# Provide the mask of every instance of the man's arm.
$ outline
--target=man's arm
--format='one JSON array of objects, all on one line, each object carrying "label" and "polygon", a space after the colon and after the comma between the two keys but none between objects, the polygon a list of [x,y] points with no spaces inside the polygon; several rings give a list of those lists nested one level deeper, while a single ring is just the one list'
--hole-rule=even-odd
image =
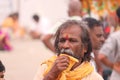
[{"label": "man's arm", "polygon": [[101,63],[99,59],[98,58],[98,51],[94,51],[95,61],[97,69],[97,72],[102,75],[103,69],[101,65]]},{"label": "man's arm", "polygon": [[114,70],[118,72],[119,74],[120,72],[120,62],[115,62],[113,63],[110,61],[108,59],[104,54],[99,54],[98,58],[99,58],[102,63]]},{"label": "man's arm", "polygon": [[42,79],[45,80],[56,80],[59,74],[55,74],[54,72],[50,72]]},{"label": "man's arm", "polygon": [[120,75],[120,62],[119,61],[115,63],[114,64],[113,69],[119,73]]},{"label": "man's arm", "polygon": [[53,36],[52,34],[46,34],[48,35],[44,35],[42,40],[46,47],[50,49],[51,51],[55,52],[55,49],[52,43],[51,44],[51,40]]},{"label": "man's arm", "polygon": [[99,60],[104,64],[112,69],[113,69],[113,63],[109,61],[107,57],[103,54],[99,54],[98,57]]}]

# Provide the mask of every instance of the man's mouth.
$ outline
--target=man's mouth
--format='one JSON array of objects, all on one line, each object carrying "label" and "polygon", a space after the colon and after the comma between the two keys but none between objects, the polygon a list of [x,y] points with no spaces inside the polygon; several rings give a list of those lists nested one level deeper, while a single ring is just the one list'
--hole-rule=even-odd
[{"label": "man's mouth", "polygon": [[61,49],[61,52],[60,50],[61,54],[66,54],[78,59],[82,58],[80,57],[82,56],[76,56],[72,50],[70,49]]},{"label": "man's mouth", "polygon": [[70,49],[62,49],[61,52],[63,54],[67,54],[73,56],[74,54],[72,50]]}]

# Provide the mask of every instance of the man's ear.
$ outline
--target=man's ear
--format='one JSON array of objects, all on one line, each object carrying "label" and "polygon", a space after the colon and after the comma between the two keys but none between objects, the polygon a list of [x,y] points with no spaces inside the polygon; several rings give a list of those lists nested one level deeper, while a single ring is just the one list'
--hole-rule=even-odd
[{"label": "man's ear", "polygon": [[87,51],[87,49],[84,49],[84,53],[88,52]]},{"label": "man's ear", "polygon": [[84,53],[86,53],[88,49],[88,46],[86,45],[84,45]]}]

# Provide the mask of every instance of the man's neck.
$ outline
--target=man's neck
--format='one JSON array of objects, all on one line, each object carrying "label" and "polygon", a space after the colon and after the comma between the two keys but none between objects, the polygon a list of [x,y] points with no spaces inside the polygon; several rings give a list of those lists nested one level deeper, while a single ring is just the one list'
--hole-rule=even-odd
[{"label": "man's neck", "polygon": [[80,61],[78,62],[77,62],[72,66],[71,71],[78,67],[81,63],[81,61]]}]

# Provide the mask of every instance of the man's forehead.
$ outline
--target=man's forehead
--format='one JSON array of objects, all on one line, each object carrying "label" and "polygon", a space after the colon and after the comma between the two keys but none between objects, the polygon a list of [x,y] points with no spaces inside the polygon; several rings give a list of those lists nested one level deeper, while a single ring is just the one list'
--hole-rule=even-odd
[{"label": "man's forehead", "polygon": [[91,32],[98,33],[103,33],[103,29],[102,26],[98,26],[94,27],[91,31]]},{"label": "man's forehead", "polygon": [[72,25],[72,26],[65,28],[67,29],[62,29],[60,32],[60,36],[69,37],[73,36],[77,36],[81,35],[81,28],[80,28],[76,25]]},{"label": "man's forehead", "polygon": [[63,33],[63,35],[61,36],[68,38],[72,36],[72,34],[67,33]]},{"label": "man's forehead", "polygon": [[79,34],[66,33],[63,33],[59,36],[62,37],[63,37],[67,39],[70,38],[75,37],[79,37]]}]

